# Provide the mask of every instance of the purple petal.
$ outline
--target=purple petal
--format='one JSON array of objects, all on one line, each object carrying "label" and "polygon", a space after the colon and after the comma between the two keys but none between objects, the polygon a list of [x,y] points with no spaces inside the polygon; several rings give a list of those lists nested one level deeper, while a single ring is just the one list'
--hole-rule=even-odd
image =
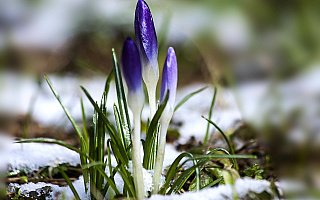
[{"label": "purple petal", "polygon": [[174,49],[171,47],[169,47],[167,56],[164,64],[162,76],[161,90],[160,97],[160,102],[162,102],[162,101],[165,96],[168,89],[169,89],[169,96],[168,103],[172,105],[170,106],[174,106],[176,93],[177,83],[177,61]]},{"label": "purple petal", "polygon": [[[154,25],[152,16],[150,10],[148,6],[144,0],[138,0],[138,1],[135,12],[135,20],[134,24],[136,40],[139,51],[141,55],[141,59],[143,66],[143,67],[148,66],[156,67],[158,68],[158,66],[154,66],[154,63],[157,63],[158,51],[158,45],[156,33]],[[154,70],[158,70],[159,69],[154,69]]]},{"label": "purple petal", "polygon": [[139,52],[135,43],[133,39],[129,37],[125,40],[123,47],[122,52],[121,62],[123,75],[128,87],[128,90],[132,92],[136,92],[138,90],[142,89],[142,72],[140,59]]}]

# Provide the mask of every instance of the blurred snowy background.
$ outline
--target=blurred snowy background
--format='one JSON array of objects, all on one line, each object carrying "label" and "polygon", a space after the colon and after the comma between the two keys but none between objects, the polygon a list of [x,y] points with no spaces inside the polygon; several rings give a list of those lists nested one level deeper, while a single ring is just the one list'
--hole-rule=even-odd
[{"label": "blurred snowy background", "polygon": [[[205,85],[215,85],[220,87],[217,106],[213,118],[225,131],[240,119],[254,128],[253,132],[263,138],[269,148],[269,152],[279,173],[289,179],[302,180],[310,191],[320,187],[319,157],[320,141],[320,2],[297,0],[292,1],[218,0],[148,0],[154,19],[159,41],[159,66],[162,66],[169,46],[173,46],[177,52],[179,71],[179,98]],[[101,95],[106,75],[112,70],[111,47],[120,55],[122,43],[127,36],[134,37],[133,21],[136,0],[0,0],[0,132],[7,135],[20,136],[17,132],[22,132],[28,138],[28,131],[17,130],[17,123],[24,125],[31,121],[36,121],[39,126],[57,125],[70,127],[62,111],[45,83],[43,75],[47,74],[76,118],[81,119],[79,106],[81,93],[78,85],[83,84],[97,100]],[[210,89],[185,107],[185,112],[194,113],[186,116],[183,110],[175,116],[174,120],[187,123],[179,129],[182,135],[181,142],[186,142],[191,135],[200,140],[204,135],[197,135],[197,130],[205,130],[206,122],[200,122],[193,126],[191,117],[196,116],[207,115],[213,91]],[[92,107],[86,102],[88,113],[92,112]]]}]

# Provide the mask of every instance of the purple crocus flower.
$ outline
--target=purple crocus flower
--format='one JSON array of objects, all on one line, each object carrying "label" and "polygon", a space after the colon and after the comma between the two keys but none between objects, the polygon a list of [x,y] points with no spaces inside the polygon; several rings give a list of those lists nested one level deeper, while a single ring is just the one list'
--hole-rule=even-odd
[{"label": "purple crocus flower", "polygon": [[136,45],[133,39],[129,37],[125,40],[122,51],[121,63],[122,65],[122,72],[128,88],[128,102],[130,107],[133,112],[138,112],[140,113],[144,103],[144,93],[142,83],[142,72],[140,58],[138,50]]},{"label": "purple crocus flower", "polygon": [[128,87],[129,92],[133,92],[134,93],[138,90],[142,90],[142,72],[140,58],[138,50],[136,45],[133,39],[129,37],[125,40],[122,51],[121,64],[122,62],[122,69],[123,75]]},{"label": "purple crocus flower", "polygon": [[160,97],[160,101],[161,103],[165,96],[168,89],[169,89],[169,95],[168,104],[173,110],[174,106],[176,93],[177,83],[177,61],[174,49],[171,47],[169,47],[167,56],[164,64],[162,76],[161,90]]},{"label": "purple crocus flower", "polygon": [[140,133],[141,129],[140,125],[141,123],[141,119],[140,115],[144,104],[144,96],[142,84],[142,72],[139,52],[137,46],[132,38],[128,37],[125,41],[123,46],[121,59],[122,65],[122,69],[123,75],[128,87],[128,103],[133,113],[134,131],[131,135],[132,139],[132,152],[133,174],[135,187],[136,191],[137,199],[145,199],[144,190],[144,185],[143,172],[141,163],[140,146]]},{"label": "purple crocus flower", "polygon": [[157,155],[156,159],[157,165],[155,166],[154,173],[153,181],[154,187],[153,194],[157,194],[159,190],[159,185],[162,169],[163,163],[163,159],[165,152],[166,136],[168,127],[171,119],[173,115],[177,84],[177,61],[174,49],[171,47],[169,47],[167,56],[164,64],[162,76],[160,99],[161,103],[165,97],[168,90],[169,90],[169,96],[168,101],[160,119],[160,125],[159,144],[157,150]]},{"label": "purple crocus flower", "polygon": [[[144,0],[138,0],[135,12],[135,19],[134,24],[136,40],[137,44],[140,54],[143,67],[143,78],[147,85],[149,81],[156,79],[157,83],[159,76],[159,71],[157,58],[158,56],[158,43],[155,29],[152,16],[150,10],[148,6]],[[150,74],[150,70],[152,68],[154,74]]]}]

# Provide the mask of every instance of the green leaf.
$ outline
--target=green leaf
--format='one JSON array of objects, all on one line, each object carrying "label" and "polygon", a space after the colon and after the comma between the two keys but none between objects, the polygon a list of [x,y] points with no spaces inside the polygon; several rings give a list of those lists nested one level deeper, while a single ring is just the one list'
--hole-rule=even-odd
[{"label": "green leaf", "polygon": [[48,138],[34,138],[32,139],[22,139],[18,141],[15,142],[18,143],[46,143],[57,144],[61,146],[63,146],[71,150],[76,152],[85,157],[89,159],[91,159],[86,153],[81,151],[80,149],[73,147],[73,146],[66,143],[62,141],[54,139]]},{"label": "green leaf", "polygon": [[127,175],[130,173],[126,172],[128,173],[123,172],[125,171],[123,170],[118,169],[118,171],[120,174],[123,180],[125,185],[128,189],[128,191],[130,195],[131,196],[135,198],[136,198],[136,194],[133,181],[134,180],[130,180],[130,177]]},{"label": "green leaf", "polygon": [[167,172],[166,176],[165,177],[165,182],[161,189],[160,188],[159,194],[160,194],[164,195],[168,188],[171,180],[172,180],[182,166],[183,165],[179,165],[180,161],[185,157],[192,157],[193,155],[187,152],[183,152],[177,157],[171,165]]},{"label": "green leaf", "polygon": [[263,180],[262,173],[265,171],[261,169],[259,171],[259,164],[253,163],[251,167],[243,170],[243,172],[247,178],[248,177],[257,179],[261,180],[262,178]]},{"label": "green leaf", "polygon": [[203,155],[195,156],[191,158],[187,159],[190,160],[196,160],[205,159],[203,158],[208,159],[216,159],[223,158],[240,159],[245,159],[243,158],[252,159],[256,159],[257,157],[253,155],[227,155],[216,154],[212,155]]},{"label": "green leaf", "polygon": [[[217,87],[215,87],[214,90],[214,92],[212,100],[209,111],[209,118],[207,119],[211,120],[212,112],[215,102],[217,91]],[[209,128],[210,123],[208,121],[207,126],[206,132],[204,140],[204,145],[206,145],[208,140]]]},{"label": "green leaf", "polygon": [[[118,131],[118,136],[119,136],[123,146],[128,150],[128,147],[126,147],[126,143],[127,144],[125,140],[124,129],[122,127],[122,122],[120,118],[120,114],[118,109],[116,105],[114,103],[113,109],[114,107],[114,114],[117,127]],[[131,157],[130,151],[127,151],[127,154],[130,159]]]},{"label": "green leaf", "polygon": [[122,125],[122,127],[125,138],[126,143],[125,144],[125,150],[131,143],[131,130],[130,119],[129,119],[127,103],[124,91],[124,89],[122,81],[121,70],[120,70],[116,54],[114,49],[112,49],[113,60],[115,76],[115,82],[117,95],[118,103]]},{"label": "green leaf", "polygon": [[20,176],[19,178],[26,183],[28,183],[28,177],[26,176]]},{"label": "green leaf", "polygon": [[[235,154],[234,151],[234,150],[227,136],[226,135],[219,126],[218,126],[212,121],[208,119],[203,116],[201,117],[204,118],[206,120],[216,128],[222,135],[226,141],[228,145],[229,149],[231,153],[231,154]],[[238,166],[236,160],[233,161],[234,165],[233,167],[237,170],[238,170]]]},{"label": "green leaf", "polygon": [[117,150],[119,153],[118,157],[119,156],[121,156],[122,162],[124,162],[127,166],[129,159],[127,156],[126,151],[122,144],[117,132],[115,128],[109,121],[105,115],[94,101],[90,95],[85,88],[81,86],[81,88],[84,92],[94,107],[96,111],[101,117],[101,118],[106,126],[106,127],[111,138],[114,144],[115,148],[111,148],[114,150]]},{"label": "green leaf", "polygon": [[204,87],[200,89],[184,97],[175,107],[174,111],[175,111],[187,101],[193,96],[199,93],[208,87]]},{"label": "green leaf", "polygon": [[48,84],[54,95],[60,104],[63,109],[69,120],[73,126],[76,132],[77,133],[79,138],[82,138],[83,137],[81,131],[79,127],[76,123],[74,119],[72,117],[69,111],[64,105],[61,100],[60,97],[56,91],[53,87],[53,86],[48,77],[45,74],[45,78]]},{"label": "green leaf", "polygon": [[112,189],[113,189],[116,194],[116,195],[120,195],[120,193],[115,184],[113,180],[109,177],[108,176],[105,172],[101,167],[97,166],[97,169],[105,179]]},{"label": "green leaf", "polygon": [[82,166],[82,169],[86,169],[90,168],[94,166],[105,166],[105,163],[100,161],[94,161],[92,162],[91,162],[87,164]]},{"label": "green leaf", "polygon": [[[89,182],[89,173],[88,169],[82,169],[83,176],[84,180],[84,186],[86,193],[88,189],[87,186],[87,185]],[[81,152],[86,152],[86,153],[88,152],[87,147],[83,138],[80,138],[80,148]],[[87,164],[87,158],[84,156],[80,154],[80,158],[81,166],[83,166]]]},{"label": "green leaf", "polygon": [[66,181],[70,188],[73,193],[76,200],[81,200],[78,193],[75,189],[71,181],[67,175],[60,166],[58,166],[56,167],[60,170],[59,171],[63,177]]},{"label": "green leaf", "polygon": [[111,148],[115,158],[116,158],[118,164],[121,163],[123,163],[128,166],[128,161],[129,163],[128,157],[127,157],[125,152],[120,151],[120,150],[116,144],[115,144],[113,140],[112,139],[110,143],[111,147]]},{"label": "green leaf", "polygon": [[157,131],[156,131],[158,128],[159,120],[166,105],[169,97],[169,92],[167,92],[165,97],[164,100],[163,100],[150,123],[147,134],[146,133],[146,138],[144,146],[144,150],[143,167],[146,169],[153,169],[154,163],[154,159],[156,156],[155,148],[154,148],[157,143]]},{"label": "green leaf", "polygon": [[108,164],[109,171],[110,175],[113,175],[112,172],[111,156],[111,152],[110,148],[111,144],[109,143],[111,143],[111,139],[108,139],[107,142],[107,158],[105,162],[106,163]]},{"label": "green leaf", "polygon": [[203,189],[208,188],[213,186],[217,184],[218,183],[223,180],[223,177],[219,177],[219,178],[214,181],[213,181],[205,186],[200,189]]},{"label": "green leaf", "polygon": [[114,76],[114,70],[112,70],[109,75],[106,81],[105,85],[105,89],[104,90],[107,97],[109,92],[110,86],[111,81]]},{"label": "green leaf", "polygon": [[[96,139],[95,137],[96,143],[96,158],[94,159],[96,162],[100,162],[103,163],[104,159],[105,133],[105,126],[103,122],[102,117],[99,113],[98,116],[97,123],[95,124],[96,134]],[[96,173],[96,181],[95,179],[96,188],[99,192],[100,191],[102,190],[102,186],[104,181],[102,176],[100,173]],[[102,97],[100,108],[101,112],[105,115],[106,114],[106,110],[105,105],[106,100],[105,91]],[[104,171],[105,167],[101,166]]]},{"label": "green leaf", "polygon": [[[200,173],[201,179],[201,184],[203,185],[207,185],[211,183],[212,182],[212,178],[205,173],[206,172],[201,171]],[[197,179],[195,179],[197,178],[193,179],[190,185],[188,190],[191,191],[198,191],[197,188]],[[201,189],[203,188],[202,186]]]},{"label": "green leaf", "polygon": [[182,187],[188,179],[194,172],[196,169],[196,168],[200,166],[199,162],[198,164],[193,166],[182,172],[179,176],[173,183],[170,189],[167,193],[167,195],[170,195],[172,192],[177,193]]},{"label": "green leaf", "polygon": [[89,149],[88,147],[89,143],[89,139],[86,125],[86,119],[84,107],[83,102],[82,96],[80,100],[81,102],[82,118],[83,127],[83,131],[85,140],[85,145],[87,146],[87,150]]}]

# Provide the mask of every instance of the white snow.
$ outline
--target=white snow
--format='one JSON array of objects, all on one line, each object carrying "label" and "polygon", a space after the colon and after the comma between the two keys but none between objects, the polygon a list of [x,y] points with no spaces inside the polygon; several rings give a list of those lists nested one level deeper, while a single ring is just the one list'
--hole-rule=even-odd
[{"label": "white snow", "polygon": [[[12,138],[8,136],[7,136],[0,132],[0,165],[0,177],[3,174],[5,174],[7,170],[8,157],[8,153],[10,152],[9,148],[12,143]],[[1,186],[1,182],[0,184]]]},{"label": "white snow", "polygon": [[[197,199],[208,200],[218,200],[233,199],[233,195],[232,186],[230,185],[220,185],[220,186],[212,188],[200,190],[199,192],[187,192],[180,195],[176,194],[168,196],[156,195],[154,195],[148,199],[152,200],[193,200]],[[251,192],[260,193],[264,191],[268,191],[269,185],[270,187],[270,182],[269,182],[265,180],[259,180],[251,179],[245,178],[247,179],[237,179],[235,183],[235,187],[238,197],[238,198],[243,199],[251,190]]]},{"label": "white snow", "polygon": [[[55,191],[59,191],[59,189],[60,189],[58,185],[49,184],[49,183],[40,182],[36,183],[30,182],[31,183],[21,184],[22,185],[15,183],[11,183],[9,184],[10,192],[14,192],[14,189],[12,188],[16,187],[20,188],[20,190],[21,194],[26,195],[24,196],[30,197],[28,193],[32,191],[37,191],[37,190],[48,186],[52,188],[53,191],[49,193],[52,195],[50,196],[54,196],[56,192],[53,192]],[[38,195],[41,195],[39,194],[41,193],[37,192]]]},{"label": "white snow", "polygon": [[9,165],[9,169],[12,171],[23,169],[27,171],[27,172],[31,172],[37,170],[42,167],[49,166],[55,166],[58,164],[67,163],[72,166],[76,166],[80,163],[79,154],[66,148],[59,145],[53,144],[31,143],[17,144],[19,143],[13,143],[9,148],[7,155],[7,160]]},{"label": "white snow", "polygon": [[[200,116],[203,115],[208,118],[208,114],[214,91],[212,87],[210,87],[192,97],[175,112],[173,117],[173,121],[182,122],[182,126],[178,129],[181,135],[178,142],[184,144],[193,136],[198,140],[202,140],[205,136],[207,125],[207,121]],[[224,131],[231,128],[235,125],[235,122],[242,119],[241,115],[239,111],[234,97],[232,93],[229,89],[222,88],[218,88],[215,106],[214,106],[211,120],[217,124]],[[196,85],[192,85],[181,88],[177,91],[177,97],[176,103],[180,102],[185,96],[206,86],[202,84],[198,84]],[[214,130],[212,126],[210,126],[210,130]]]},{"label": "white snow", "polygon": [[[61,199],[63,195],[67,200],[75,199],[74,198],[74,196],[69,186],[64,187],[60,187],[57,185],[41,182],[36,183],[30,182],[31,183],[26,183],[20,185],[16,183],[11,183],[9,184],[9,188],[19,187],[20,189],[21,194],[25,195],[29,198],[29,192],[34,191],[36,191],[40,196],[40,192],[42,188],[50,186],[52,190],[51,193],[50,191],[51,197],[47,197],[46,199],[51,199],[55,197],[57,197],[57,199]],[[73,185],[78,193],[80,198],[81,199],[85,200],[86,199],[90,199],[88,195],[85,192],[85,190],[83,182],[83,175],[78,178],[80,179],[73,182]],[[12,189],[11,190],[13,193]]]},{"label": "white snow", "polygon": [[[231,185],[220,185],[220,186],[208,189],[204,189],[198,192],[187,192],[181,195],[175,194],[167,196],[159,195],[153,195],[149,200],[177,200],[181,199],[186,200],[202,199],[203,200],[216,200],[233,199],[233,189]],[[237,194],[240,199],[245,197],[248,192],[253,192],[258,194],[264,191],[270,192],[270,182],[263,180],[259,180],[246,178],[244,179],[237,179],[234,186],[236,190]],[[35,191],[46,186],[50,186],[52,189],[52,196],[56,195],[57,193],[65,195],[66,199],[73,199],[73,193],[69,187],[59,187],[59,186],[47,183],[40,182],[38,183],[28,183],[20,185],[19,184],[11,183],[9,187],[16,186],[20,187],[21,194],[26,194],[31,191]],[[79,195],[81,199],[90,199],[88,195],[84,192],[83,177],[81,176],[79,180],[72,182]],[[120,189],[118,183],[117,186]],[[109,193],[110,196],[110,190]]]},{"label": "white snow", "polygon": [[[252,84],[241,85],[234,90],[219,88],[216,102],[213,112],[212,121],[216,122],[224,131],[233,127],[238,120],[246,120],[252,122],[258,126],[264,119],[270,108],[274,106],[273,86],[262,81]],[[26,114],[34,93],[38,94],[33,117],[41,124],[48,125],[59,124],[66,119],[62,109],[44,81],[39,90],[32,77],[18,76],[11,74],[1,74],[0,90],[3,95],[0,101],[0,110],[17,114]],[[1,139],[0,148],[7,150],[0,154],[1,160],[9,163],[12,170],[25,169],[30,171],[39,169],[40,167],[54,165],[58,163],[68,163],[74,166],[79,164],[79,155],[61,146],[46,144],[12,144],[10,137],[7,141]],[[316,102],[319,96],[319,82],[320,70],[313,70],[280,84],[276,88],[281,97],[280,106],[284,114],[289,114],[292,109],[302,108],[304,114],[301,120],[317,132],[317,123],[312,123],[319,119],[315,113],[320,108]],[[182,122],[182,126],[178,128],[181,136],[177,142],[185,143],[191,136],[195,136],[197,140],[203,140],[207,123],[200,115],[208,116],[208,111],[213,94],[213,88],[209,87],[201,93],[196,95],[178,109],[173,118],[173,122]],[[60,95],[62,100],[76,119],[81,119],[79,96],[84,96],[79,88],[80,83],[85,86],[95,100],[99,100],[104,86],[105,77],[98,77],[93,80],[87,79],[83,80],[76,77],[62,77],[52,75],[48,76]],[[231,186],[223,185],[218,187],[204,190],[197,193],[192,192],[181,195],[163,196],[154,195],[151,199],[181,199],[221,199],[226,196],[231,197],[232,193]],[[236,189],[240,198],[250,191],[259,193],[269,186],[270,182],[248,179],[238,179],[236,183]],[[164,167],[169,166],[179,154],[175,149],[174,145],[167,144],[165,154]],[[179,88],[176,98],[178,102],[186,95],[203,87],[203,83]],[[292,140],[301,141],[307,134],[295,127],[289,136]],[[151,181],[152,171],[144,171],[146,190],[151,190],[152,186]],[[107,105],[110,109],[116,100],[115,90],[112,85]],[[43,187],[43,183],[31,183],[22,185],[24,190]],[[73,183],[80,193],[84,191],[82,178]],[[117,187],[122,191],[123,183],[120,175],[116,175],[115,180]],[[88,117],[92,112],[92,105],[83,97]],[[147,119],[149,112],[147,105],[143,112],[143,119]],[[71,191],[65,187],[66,195],[72,197]],[[112,163],[115,167],[115,159],[113,158]],[[265,110],[260,106],[264,103]],[[56,191],[63,191],[59,187]],[[318,131],[316,135],[320,139]],[[81,194],[85,200],[85,194]]]},{"label": "white snow", "polygon": [[[71,124],[68,120],[62,108],[50,89],[44,78],[41,79],[41,86],[38,86],[35,77],[29,75],[15,74],[8,72],[2,72],[0,75],[0,91],[1,95],[0,102],[0,111],[9,115],[26,115],[29,111],[33,101],[34,103],[32,114],[33,119],[43,125],[66,126],[71,128]],[[62,102],[69,110],[74,119],[80,121],[82,117],[80,102],[80,98],[82,95],[85,111],[87,116],[92,116],[93,112],[93,107],[85,95],[80,88],[80,85],[84,86],[88,91],[94,100],[99,101],[102,95],[105,83],[107,77],[100,77],[100,76],[90,79],[80,78],[73,76],[62,76],[48,75],[49,78],[60,97]],[[107,106],[110,112],[113,111],[113,105],[116,100],[116,96],[114,86],[115,85],[111,84],[110,91],[107,102]]]}]

